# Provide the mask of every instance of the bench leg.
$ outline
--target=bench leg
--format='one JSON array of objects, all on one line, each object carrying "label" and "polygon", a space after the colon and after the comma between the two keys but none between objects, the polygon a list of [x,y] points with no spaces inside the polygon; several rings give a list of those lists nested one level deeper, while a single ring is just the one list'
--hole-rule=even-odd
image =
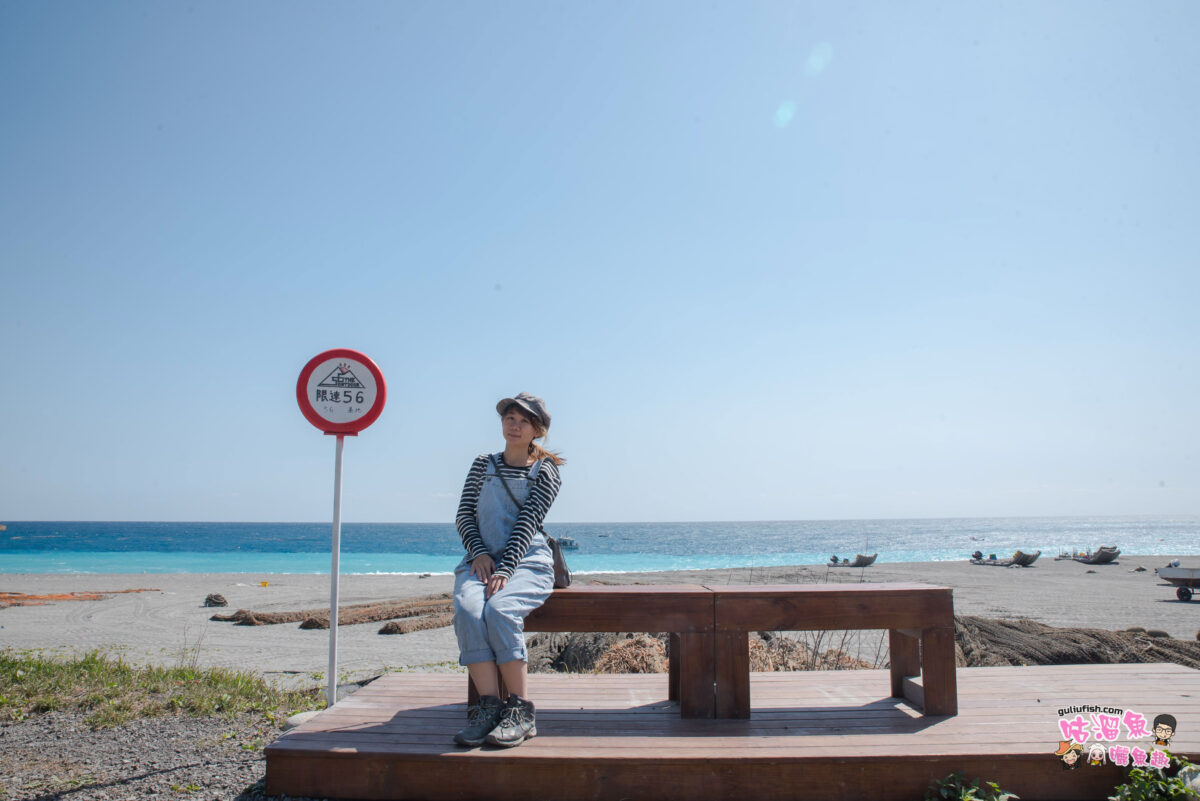
[{"label": "bench leg", "polygon": [[681,633],[679,637],[679,694],[680,714],[682,718],[714,718],[714,674],[713,670],[714,640],[712,633]]},{"label": "bench leg", "polygon": [[679,684],[680,680],[679,671],[680,654],[681,650],[680,635],[672,632],[669,636],[668,649],[669,677],[668,700],[677,702],[679,698]]},{"label": "bench leg", "polygon": [[957,715],[957,692],[954,641],[954,630],[952,626],[924,628],[921,638],[922,681],[924,693],[924,715]]},{"label": "bench leg", "polygon": [[716,693],[715,704],[715,714],[717,718],[732,718],[749,719],[750,713],[749,649],[749,634],[745,631],[719,631],[714,634],[715,642],[714,652]]},{"label": "bench leg", "polygon": [[919,650],[919,641],[915,632],[909,632],[898,630],[889,630],[889,652],[891,680],[891,695],[898,698],[904,697],[904,678],[920,675],[921,669]]}]

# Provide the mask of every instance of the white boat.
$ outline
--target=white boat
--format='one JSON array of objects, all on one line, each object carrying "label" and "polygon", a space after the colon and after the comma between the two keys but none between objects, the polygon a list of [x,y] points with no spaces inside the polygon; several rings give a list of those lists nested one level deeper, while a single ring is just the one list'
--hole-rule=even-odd
[{"label": "white boat", "polygon": [[558,536],[556,539],[560,547],[565,550],[572,549],[577,549],[578,545],[577,541],[570,537],[566,536]]},{"label": "white boat", "polygon": [[1176,592],[1177,598],[1182,601],[1190,601],[1193,596],[1193,588],[1200,588],[1200,568],[1166,567],[1156,569],[1156,573],[1159,578],[1178,587]]}]

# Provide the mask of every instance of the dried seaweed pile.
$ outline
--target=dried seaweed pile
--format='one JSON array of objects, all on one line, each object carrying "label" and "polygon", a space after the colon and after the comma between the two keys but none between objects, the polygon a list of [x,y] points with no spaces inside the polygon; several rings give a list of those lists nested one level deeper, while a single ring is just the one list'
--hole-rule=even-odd
[{"label": "dried seaweed pile", "polygon": [[1103,664],[1165,662],[1200,669],[1200,642],[1175,639],[1165,636],[1153,636],[1143,631],[1114,631],[1078,628],[1058,628],[1027,620],[1002,620],[956,615],[956,659],[959,666]]},{"label": "dried seaweed pile", "polygon": [[[380,630],[380,634],[399,634],[451,625],[453,615],[453,603],[448,592],[397,602],[376,602],[343,606],[338,609],[338,626],[391,621]],[[214,614],[210,620],[251,626],[284,624],[299,622],[301,629],[329,629],[329,612],[327,608],[284,612],[265,612],[240,609],[230,615]]]}]

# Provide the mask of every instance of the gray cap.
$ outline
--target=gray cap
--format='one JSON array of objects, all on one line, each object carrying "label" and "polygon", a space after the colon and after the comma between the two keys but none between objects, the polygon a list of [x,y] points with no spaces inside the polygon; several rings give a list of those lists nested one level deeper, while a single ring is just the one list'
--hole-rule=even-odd
[{"label": "gray cap", "polygon": [[548,430],[551,422],[551,416],[546,407],[543,399],[525,392],[521,392],[514,397],[501,399],[497,404],[496,409],[501,416],[510,405],[515,405],[522,409],[531,416],[539,420],[544,428]]}]

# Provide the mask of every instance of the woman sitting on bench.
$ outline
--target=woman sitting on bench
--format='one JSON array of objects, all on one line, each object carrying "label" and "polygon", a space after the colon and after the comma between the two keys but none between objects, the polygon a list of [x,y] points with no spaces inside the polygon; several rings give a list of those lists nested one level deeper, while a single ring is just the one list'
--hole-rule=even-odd
[{"label": "woman sitting on bench", "polygon": [[[533,441],[546,435],[551,419],[542,399],[524,392],[497,403],[505,445],[502,453],[478,456],[471,467],[459,503],[456,525],[467,553],[455,570],[454,623],[462,663],[466,668],[480,699],[466,726],[454,736],[455,742],[465,746],[491,745],[512,747],[536,735],[535,707],[527,698],[527,652],[524,637],[524,618],[551,595],[554,579],[553,558],[540,526],[560,487],[559,467],[565,460]],[[509,694],[505,701],[499,697],[501,677]]]}]

